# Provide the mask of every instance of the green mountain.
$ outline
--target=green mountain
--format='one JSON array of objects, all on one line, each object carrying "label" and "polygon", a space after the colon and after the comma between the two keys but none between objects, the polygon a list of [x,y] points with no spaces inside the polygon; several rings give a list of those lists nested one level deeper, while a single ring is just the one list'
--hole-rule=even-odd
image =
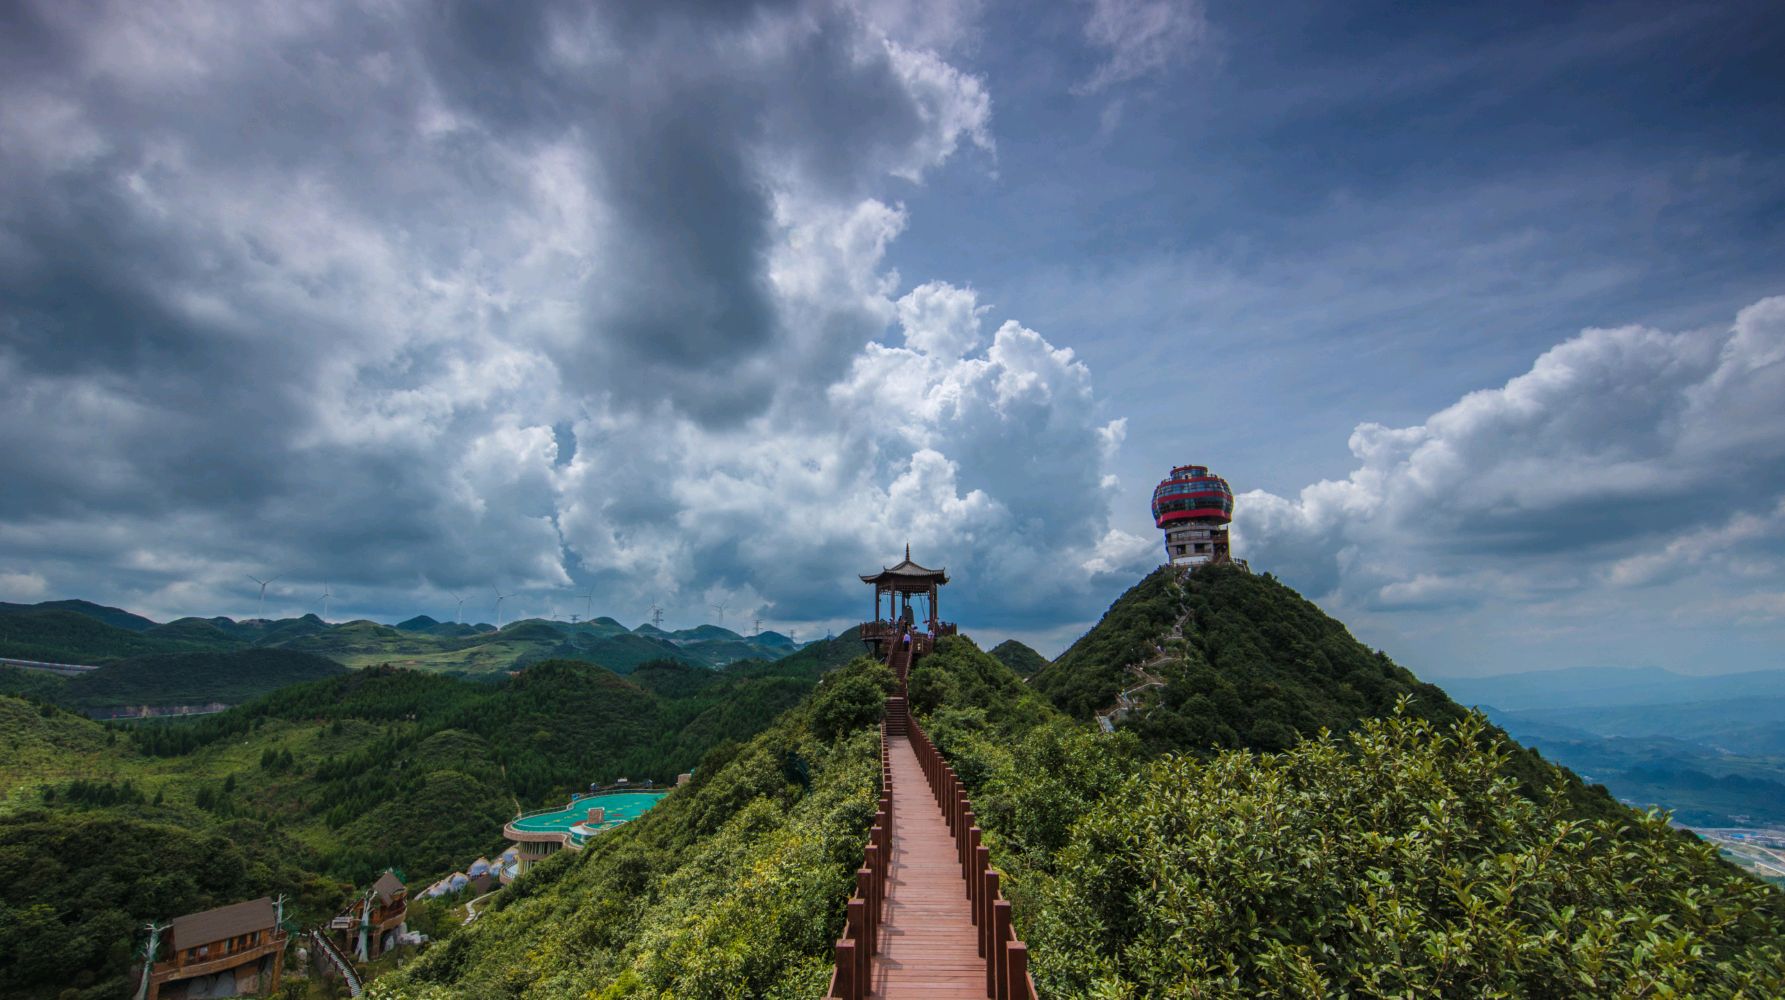
[{"label": "green mountain", "polygon": [[145,631],[156,624],[151,620],[121,609],[76,599],[48,601],[33,605],[25,605],[0,602],[0,615],[54,611],[68,611],[82,614],[116,628],[139,632]]},{"label": "green mountain", "polygon": [[[0,657],[94,665],[158,654],[237,651],[255,647],[275,648],[324,656],[351,668],[390,665],[463,674],[502,674],[550,659],[573,658],[597,663],[623,674],[648,661],[670,658],[715,669],[745,659],[774,659],[795,652],[799,646],[774,631],[749,638],[711,624],[670,633],[646,625],[632,631],[608,616],[576,623],[542,619],[521,620],[502,627],[443,623],[422,614],[392,627],[366,619],[330,625],[313,614],[273,621],[186,617],[162,625],[127,612],[82,601],[60,601],[34,605],[0,605]],[[152,697],[149,703],[170,704],[168,697]]]},{"label": "green mountain", "polygon": [[990,654],[1020,676],[1028,677],[1038,673],[1049,665],[1049,661],[1038,652],[1017,640],[1011,639],[1001,643],[990,650]]},{"label": "green mountain", "polygon": [[128,708],[235,704],[287,685],[342,674],[346,669],[331,659],[290,650],[258,648],[223,652],[164,653],[133,657],[69,679],[55,698],[62,705],[97,714]]},{"label": "green mountain", "polygon": [[141,631],[118,627],[77,611],[49,609],[15,611],[0,615],[0,657],[63,663],[96,664],[112,660],[156,653],[201,651],[232,645],[226,640],[195,639],[188,636],[159,636],[151,629]]}]

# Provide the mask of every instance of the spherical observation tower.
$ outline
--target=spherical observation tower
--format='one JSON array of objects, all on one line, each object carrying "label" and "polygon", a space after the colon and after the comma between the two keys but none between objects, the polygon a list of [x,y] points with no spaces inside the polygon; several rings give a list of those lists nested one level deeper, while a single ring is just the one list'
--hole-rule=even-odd
[{"label": "spherical observation tower", "polygon": [[1168,561],[1176,567],[1229,562],[1228,525],[1232,518],[1233,496],[1229,483],[1203,466],[1186,465],[1174,467],[1155,489],[1151,505],[1156,526],[1164,532]]}]

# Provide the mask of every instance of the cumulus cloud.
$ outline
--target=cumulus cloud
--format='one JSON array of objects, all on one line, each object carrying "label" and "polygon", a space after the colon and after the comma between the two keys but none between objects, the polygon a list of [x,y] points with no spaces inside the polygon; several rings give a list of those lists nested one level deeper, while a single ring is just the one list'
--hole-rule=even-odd
[{"label": "cumulus cloud", "polygon": [[[1085,41],[1100,53],[1100,61],[1090,76],[1074,89],[1081,94],[1093,94],[1116,86],[1160,74],[1191,56],[1205,41],[1210,29],[1202,0],[1092,0],[1083,29]],[[1120,104],[1111,104],[1105,115],[1120,116]],[[1104,123],[1106,131],[1114,125],[1107,117]]]},{"label": "cumulus cloud", "polygon": [[[1785,298],[1768,298],[1743,309],[1727,328],[1674,332],[1638,327],[1590,329],[1550,350],[1501,388],[1473,392],[1413,427],[1360,424],[1349,441],[1357,466],[1346,479],[1313,483],[1291,498],[1253,490],[1237,504],[1236,530],[1249,557],[1315,593],[1364,609],[1469,608],[1488,602],[1538,602],[1610,588],[1613,594],[1676,584],[1703,589],[1708,579],[1785,580]],[[1746,614],[1765,612],[1750,600]]]},{"label": "cumulus cloud", "polygon": [[1138,550],[1110,526],[1108,460],[1119,439],[1080,360],[1012,320],[985,337],[986,309],[971,290],[934,280],[909,288],[885,261],[907,218],[897,194],[952,161],[991,165],[991,103],[983,81],[951,61],[972,25],[886,4],[776,3],[695,11],[672,5],[541,3],[454,6],[233,4],[212,9],[96,2],[15,5],[0,36],[5,227],[0,237],[0,459],[0,557],[59,590],[165,614],[252,610],[248,573],[281,575],[268,610],[299,611],[326,578],[348,611],[407,610],[450,591],[595,586],[609,610],[732,597],[787,620],[844,619],[858,610],[837,583],[913,543],[919,553],[985,579],[978,609],[988,619],[1085,615],[1086,584],[1059,567],[1130,572]]}]

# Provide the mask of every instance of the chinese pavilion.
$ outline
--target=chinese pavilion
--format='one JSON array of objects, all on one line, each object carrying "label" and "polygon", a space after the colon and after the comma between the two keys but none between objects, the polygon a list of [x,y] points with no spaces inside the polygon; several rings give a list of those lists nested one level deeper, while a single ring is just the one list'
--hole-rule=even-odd
[{"label": "chinese pavilion", "polygon": [[[883,657],[887,642],[902,635],[921,636],[931,644],[936,637],[955,634],[955,625],[940,620],[938,608],[938,588],[950,582],[945,569],[930,569],[913,562],[907,544],[904,559],[895,566],[882,568],[878,573],[859,575],[862,581],[874,587],[874,617],[862,626],[861,637]],[[921,600],[925,617],[920,619],[913,600]],[[882,595],[888,598],[886,617],[882,617]]]}]

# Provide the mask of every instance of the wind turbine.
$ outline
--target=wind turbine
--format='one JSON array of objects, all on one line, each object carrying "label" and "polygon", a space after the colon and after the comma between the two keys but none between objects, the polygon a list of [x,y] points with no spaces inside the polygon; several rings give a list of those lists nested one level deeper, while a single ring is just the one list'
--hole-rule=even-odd
[{"label": "wind turbine", "polygon": [[328,611],[329,601],[332,596],[332,590],[326,581],[325,586],[324,594],[322,595],[323,605],[322,619],[326,623],[328,616]]},{"label": "wind turbine", "polygon": [[711,608],[717,612],[719,621],[718,620],[719,627],[723,628],[724,618],[725,611],[728,605],[723,603],[710,605]]},{"label": "wind turbine", "polygon": [[501,606],[503,601],[515,595],[514,593],[504,594],[499,590],[499,587],[493,587],[497,599],[495,612],[496,618],[496,628],[500,632],[501,624]]},{"label": "wind turbine", "polygon": [[263,580],[249,574],[248,578],[259,585],[259,602],[257,612],[257,619],[264,620],[264,600],[267,587],[273,582],[276,582],[277,578],[273,577]]},{"label": "wind turbine", "polygon": [[465,598],[459,595],[449,592],[449,596],[453,597],[456,603],[455,614],[455,624],[460,623],[462,619],[462,608]]},{"label": "wind turbine", "polygon": [[585,607],[584,620],[592,620],[592,599],[594,595],[594,591],[592,587],[589,592],[579,596],[585,600]]}]

